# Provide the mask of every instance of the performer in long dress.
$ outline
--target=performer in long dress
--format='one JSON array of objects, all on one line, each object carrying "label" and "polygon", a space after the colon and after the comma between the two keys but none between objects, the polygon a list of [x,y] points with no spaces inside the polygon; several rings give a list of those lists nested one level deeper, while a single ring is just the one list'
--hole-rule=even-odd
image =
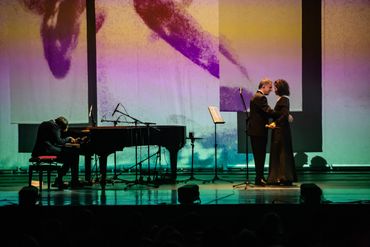
[{"label": "performer in long dress", "polygon": [[269,165],[269,173],[267,183],[271,185],[284,185],[288,186],[297,181],[292,144],[292,138],[290,124],[290,107],[289,96],[290,94],[289,85],[284,79],[279,79],[274,82],[274,86],[275,94],[279,97],[273,111],[280,116],[274,117],[274,121],[270,124],[266,126],[272,129],[271,145]]}]

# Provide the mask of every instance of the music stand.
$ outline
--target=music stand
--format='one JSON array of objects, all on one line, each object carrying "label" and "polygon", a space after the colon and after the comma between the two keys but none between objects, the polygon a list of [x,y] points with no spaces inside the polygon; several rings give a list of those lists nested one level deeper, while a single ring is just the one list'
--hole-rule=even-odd
[{"label": "music stand", "polygon": [[190,178],[184,180],[179,182],[183,182],[186,183],[190,181],[202,181],[204,182],[206,180],[195,178],[194,175],[194,146],[195,140],[199,140],[204,138],[200,138],[194,137],[194,133],[193,132],[189,132],[189,137],[185,139],[189,139],[191,140],[192,158],[191,167]]},{"label": "music stand", "polygon": [[217,133],[216,128],[217,124],[224,124],[225,122],[220,114],[218,107],[214,106],[209,106],[208,109],[212,118],[214,125],[214,135],[215,159],[215,168],[214,166],[215,171],[215,175],[213,179],[209,181],[205,181],[204,183],[208,182],[212,182],[213,183],[218,180],[219,181],[224,181],[232,183],[233,182],[225,179],[220,179],[222,178],[218,177],[217,164]]},{"label": "music stand", "polygon": [[245,182],[239,184],[233,185],[233,188],[245,185],[245,189],[247,189],[248,185],[250,185],[249,178],[249,171],[248,166],[249,162],[248,157],[248,124],[249,118],[248,113],[247,106],[245,102],[244,98],[242,94],[242,90],[240,88],[240,92],[239,92],[242,103],[244,108],[245,118],[245,127],[246,125],[245,133],[246,151],[246,178]]}]

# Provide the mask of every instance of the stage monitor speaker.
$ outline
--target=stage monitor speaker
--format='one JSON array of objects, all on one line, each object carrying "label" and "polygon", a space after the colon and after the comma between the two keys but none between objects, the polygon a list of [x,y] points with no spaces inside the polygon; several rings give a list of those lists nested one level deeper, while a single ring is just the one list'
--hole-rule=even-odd
[{"label": "stage monitor speaker", "polygon": [[192,204],[197,201],[201,201],[200,200],[199,186],[195,184],[188,184],[178,188],[178,200],[180,204]]},{"label": "stage monitor speaker", "polygon": [[300,187],[300,195],[301,203],[304,204],[320,204],[321,202],[323,193],[320,187],[313,183],[302,183]]},{"label": "stage monitor speaker", "polygon": [[37,201],[38,201],[39,195],[38,188],[34,186],[25,186],[20,190],[18,194],[19,198],[19,205],[22,206],[31,206],[36,205]]}]

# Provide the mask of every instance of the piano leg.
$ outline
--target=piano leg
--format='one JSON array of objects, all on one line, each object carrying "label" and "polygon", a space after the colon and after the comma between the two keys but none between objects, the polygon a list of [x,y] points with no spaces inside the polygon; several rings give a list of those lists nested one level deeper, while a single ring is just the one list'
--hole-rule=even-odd
[{"label": "piano leg", "polygon": [[177,159],[178,149],[169,149],[170,157],[171,174],[171,179],[174,181],[176,181],[177,177]]},{"label": "piano leg", "polygon": [[107,156],[109,155],[103,154],[99,157],[100,172],[101,176],[100,182],[102,190],[103,189],[105,189],[106,183],[106,178],[107,162]]},{"label": "piano leg", "polygon": [[91,182],[91,167],[92,159],[92,155],[87,155],[89,154],[85,155],[85,181],[90,182]]}]

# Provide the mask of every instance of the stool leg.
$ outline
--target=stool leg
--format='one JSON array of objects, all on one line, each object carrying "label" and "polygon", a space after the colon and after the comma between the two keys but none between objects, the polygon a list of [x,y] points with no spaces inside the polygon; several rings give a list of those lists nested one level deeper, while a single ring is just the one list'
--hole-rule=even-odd
[{"label": "stool leg", "polygon": [[47,172],[47,176],[48,190],[50,190],[50,184],[51,172],[49,169]]},{"label": "stool leg", "polygon": [[42,190],[42,185],[43,177],[43,173],[41,169],[39,172],[39,183],[40,193]]},{"label": "stool leg", "polygon": [[33,185],[32,184],[32,178],[33,170],[33,166],[31,166],[33,165],[29,166],[29,186]]}]

